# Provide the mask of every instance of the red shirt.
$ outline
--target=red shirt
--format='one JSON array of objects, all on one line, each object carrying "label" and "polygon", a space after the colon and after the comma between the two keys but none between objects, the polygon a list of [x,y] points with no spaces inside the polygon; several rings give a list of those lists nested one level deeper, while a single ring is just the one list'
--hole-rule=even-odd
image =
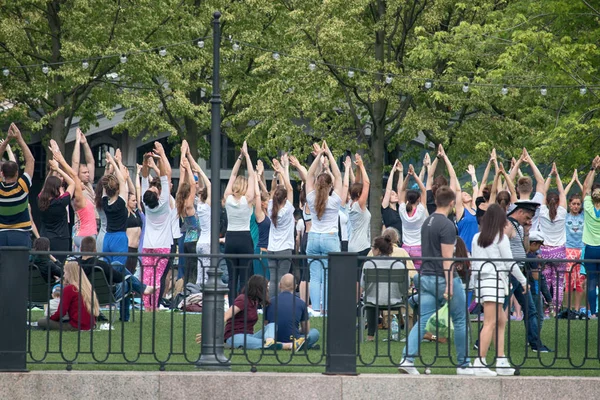
[{"label": "red shirt", "polygon": [[50,318],[51,320],[58,321],[68,313],[69,318],[69,322],[74,328],[86,331],[91,329],[95,323],[95,319],[90,314],[86,307],[80,294],[73,285],[66,285],[63,289],[58,309]]},{"label": "red shirt", "polygon": [[[224,333],[224,341],[236,334],[254,334],[254,326],[258,320],[257,308],[258,302],[247,299],[244,294],[240,294],[234,301],[234,307],[237,307],[241,310],[227,322]],[[233,333],[232,330],[232,322],[233,324]]]}]

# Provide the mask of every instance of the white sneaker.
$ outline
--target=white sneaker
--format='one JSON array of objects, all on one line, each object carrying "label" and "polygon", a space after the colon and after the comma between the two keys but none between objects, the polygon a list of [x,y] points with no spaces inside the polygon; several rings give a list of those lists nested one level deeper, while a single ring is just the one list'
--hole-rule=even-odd
[{"label": "white sneaker", "polygon": [[419,371],[417,369],[414,365],[414,362],[411,362],[405,359],[403,359],[398,368],[399,372],[403,374],[416,375],[420,375]]},{"label": "white sneaker", "polygon": [[486,366],[486,362],[485,359],[477,358],[474,362],[473,366],[474,374],[475,376],[488,377],[492,377],[497,376],[497,373],[491,370]]},{"label": "white sneaker", "polygon": [[463,366],[457,368],[457,375],[461,375],[470,376],[474,375],[474,370],[471,364],[470,363]]},{"label": "white sneaker", "polygon": [[513,368],[511,366],[507,359],[503,357],[497,359],[496,366],[496,371],[497,375],[502,376],[512,376],[514,375],[516,370]]}]

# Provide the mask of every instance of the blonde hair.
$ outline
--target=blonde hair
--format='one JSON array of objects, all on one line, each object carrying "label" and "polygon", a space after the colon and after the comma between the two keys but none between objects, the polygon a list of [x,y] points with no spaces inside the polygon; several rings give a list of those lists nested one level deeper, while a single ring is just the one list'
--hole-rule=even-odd
[{"label": "blonde hair", "polygon": [[245,195],[248,187],[248,183],[246,177],[242,176],[237,176],[234,182],[232,190],[234,196],[241,196]]},{"label": "blonde hair", "polygon": [[82,273],[82,269],[77,262],[66,262],[64,269],[64,285],[73,285],[78,292],[80,293],[83,303],[90,314],[97,318],[100,312],[100,308],[97,297],[92,288],[91,284],[86,275]]}]

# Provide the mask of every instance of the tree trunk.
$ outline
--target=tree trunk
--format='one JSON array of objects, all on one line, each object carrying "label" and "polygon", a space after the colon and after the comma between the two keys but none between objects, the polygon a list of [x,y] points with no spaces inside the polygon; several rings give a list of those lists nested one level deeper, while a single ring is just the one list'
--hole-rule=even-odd
[{"label": "tree trunk", "polygon": [[[371,225],[371,240],[380,235],[382,226],[381,207],[383,180],[383,169],[385,149],[385,135],[386,131],[385,122],[385,113],[387,106],[387,101],[383,98],[381,98],[373,104],[373,112],[374,116],[373,127],[371,135],[371,174],[370,179],[371,183],[370,200],[370,211],[372,216]],[[375,44],[374,48],[375,52],[375,57],[381,66],[384,61],[384,53],[385,31],[382,29],[376,32]],[[378,16],[380,23],[385,16],[386,10],[385,1],[378,0]],[[379,82],[377,84],[378,89],[383,91],[383,72],[380,68]]]},{"label": "tree trunk", "polygon": [[378,122],[374,127],[371,138],[371,170],[370,179],[371,185],[369,209],[372,215],[371,224],[371,240],[380,235],[382,226],[381,207],[383,180],[384,152],[385,152],[385,126]]}]

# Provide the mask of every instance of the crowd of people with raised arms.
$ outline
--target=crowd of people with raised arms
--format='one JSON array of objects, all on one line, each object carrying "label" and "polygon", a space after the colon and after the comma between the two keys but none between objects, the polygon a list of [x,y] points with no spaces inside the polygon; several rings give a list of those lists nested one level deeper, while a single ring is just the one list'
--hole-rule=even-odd
[{"label": "crowd of people with raised arms", "polygon": [[[253,326],[235,320],[241,309],[269,308],[269,297],[281,291],[298,293],[299,318],[288,323],[299,326],[305,320],[305,309],[313,315],[327,315],[327,259],[319,257],[343,250],[365,256],[415,258],[403,264],[419,275],[420,318],[408,338],[400,371],[415,373],[414,355],[428,317],[444,302],[449,302],[456,333],[459,373],[472,373],[466,349],[467,339],[466,291],[474,290],[474,302],[482,305],[484,322],[478,343],[477,374],[510,374],[514,371],[503,356],[503,340],[497,340],[497,372],[489,370],[484,358],[496,329],[503,338],[507,305],[514,319],[526,319],[528,342],[533,351],[549,352],[539,336],[542,321],[562,311],[565,293],[576,314],[583,305],[586,317],[597,318],[598,264],[578,262],[581,258],[600,259],[600,185],[593,182],[600,167],[600,157],[595,157],[582,185],[576,170],[565,188],[555,164],[545,179],[526,149],[505,168],[493,149],[480,184],[473,165],[466,169],[471,181],[463,189],[453,165],[440,144],[433,159],[426,153],[420,173],[396,159],[391,169],[381,203],[383,235],[371,238],[371,215],[368,202],[371,180],[384,177],[370,177],[360,155],[346,156],[340,164],[326,143],[313,145],[312,161],[307,169],[296,157],[286,154],[272,161],[274,176],[269,188],[262,160],[252,160],[244,141],[223,194],[223,227],[211,227],[211,183],[184,140],[181,144],[179,184],[173,193],[171,160],[160,143],[155,141],[153,151],[143,155],[143,165],[125,166],[120,151],[105,154],[106,164],[103,176],[94,184],[96,161],[84,134],[78,130],[70,164],[54,141],[50,141],[49,171],[37,200],[28,198],[35,161],[17,126],[11,123],[7,137],[0,145],[0,155],[8,154],[8,161],[2,161],[0,192],[0,246],[31,246],[31,232],[37,238],[34,247],[60,253],[37,261],[54,280],[62,276],[72,289],[63,288],[63,295],[84,303],[88,312],[78,314],[87,320],[70,326],[88,330],[97,311],[90,302],[85,274],[75,273],[66,253],[94,250],[105,253],[144,253],[139,261],[137,256],[104,256],[106,275],[112,282],[129,281],[130,289],[142,295],[145,311],[158,309],[164,292],[164,278],[172,261],[166,254],[177,252],[197,256],[180,258],[176,277],[202,285],[207,280],[212,229],[223,229],[224,253],[228,255],[226,273],[231,307],[226,316],[226,341],[235,347],[243,334],[243,342],[257,347]],[[463,254],[478,259],[532,259],[516,263],[462,263],[459,275],[451,262],[431,261],[426,257],[455,257]],[[41,215],[39,231],[31,219],[30,202],[36,202]],[[295,205],[290,166],[298,173],[299,204]],[[22,173],[9,145],[16,142],[25,161]],[[295,253],[307,255],[306,264],[284,258]],[[373,337],[375,316],[369,315],[368,339]],[[364,278],[360,268],[356,278],[359,296]],[[525,164],[532,171],[533,179],[520,171]],[[543,259],[569,259],[568,263],[547,262]],[[444,164],[448,176],[435,172]],[[76,260],[83,269],[89,257]],[[74,222],[69,222],[69,209],[73,210]],[[47,328],[57,327],[55,323],[44,323]],[[266,261],[264,254],[277,256]],[[246,255],[258,255],[254,262]],[[293,309],[297,304],[286,300]],[[303,333],[312,332],[304,325]],[[293,349],[303,345],[293,342]],[[240,172],[245,163],[246,175]]]}]

